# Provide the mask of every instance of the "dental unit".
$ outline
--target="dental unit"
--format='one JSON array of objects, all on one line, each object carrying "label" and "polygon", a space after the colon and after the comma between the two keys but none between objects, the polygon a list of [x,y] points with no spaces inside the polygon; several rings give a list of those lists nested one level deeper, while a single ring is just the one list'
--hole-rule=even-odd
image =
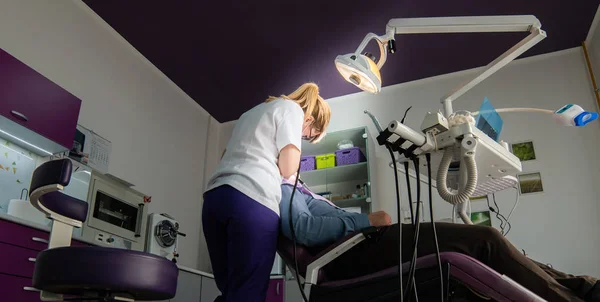
[{"label": "dental unit", "polygon": [[[434,169],[437,173],[436,181],[438,194],[446,201],[456,206],[464,223],[472,224],[466,213],[465,203],[473,196],[485,195],[516,186],[516,180],[512,175],[522,171],[521,161],[508,150],[508,144],[496,141],[474,126],[474,117],[480,112],[454,111],[452,102],[545,38],[546,34],[537,18],[530,15],[517,16],[448,17],[430,18],[392,19],[387,24],[385,35],[380,36],[370,33],[366,36],[354,53],[338,56],[335,60],[336,68],[346,81],[365,91],[376,94],[380,92],[382,84],[380,70],[386,62],[388,52],[393,54],[397,51],[394,38],[395,34],[409,34],[499,32],[529,32],[529,35],[491,62],[475,77],[441,98],[443,113],[428,113],[423,121],[420,131],[413,130],[399,121],[391,121],[386,129],[382,129],[375,117],[367,111],[380,133],[377,139],[380,145],[389,144],[393,151],[398,151],[403,157],[398,162],[405,162],[416,156],[431,154]],[[584,111],[579,105],[569,104],[555,111],[531,108],[509,108],[496,110],[499,112],[538,112],[551,113],[559,124],[571,126],[584,126],[598,117],[597,113]],[[448,168],[456,160],[460,161],[460,176],[458,183],[448,184]],[[375,63],[373,55],[363,52],[370,40],[378,44],[380,52],[379,60]]]},{"label": "dental unit", "polygon": [[[388,148],[394,166],[398,217],[400,223],[400,196],[398,188],[397,164],[403,162],[407,179],[409,202],[412,210],[412,203],[408,173],[409,163],[413,162],[417,180],[417,202],[420,202],[420,186],[419,159],[424,157],[427,163],[431,219],[433,223],[431,191],[432,184],[431,171],[436,175],[435,180],[438,193],[444,200],[452,204],[465,224],[473,224],[466,212],[471,197],[491,194],[516,186],[518,180],[513,176],[522,170],[521,161],[509,150],[507,142],[497,141],[497,135],[490,135],[475,126],[475,117],[488,112],[453,111],[453,101],[493,74],[545,38],[546,34],[537,18],[531,15],[515,16],[490,16],[390,19],[384,35],[368,33],[353,53],[337,56],[335,66],[344,79],[362,90],[375,94],[381,91],[382,83],[380,70],[386,62],[388,53],[397,53],[395,34],[406,34],[510,32],[530,32],[527,36],[487,65],[471,80],[461,85],[440,99],[443,111],[426,115],[419,130],[414,130],[397,120],[391,121],[385,129],[367,109],[364,113],[371,118],[378,132],[377,143]],[[417,258],[418,235],[413,240],[414,253],[409,263],[402,263],[402,254],[397,269],[399,284],[400,301],[411,297],[412,290],[416,291],[415,271],[425,258],[429,259],[428,267],[436,266],[433,259],[437,258],[442,299],[446,301],[448,293],[447,279],[451,275],[469,287],[476,288],[487,297],[500,301],[545,301],[506,276],[498,273],[465,255],[452,255],[457,258],[449,261],[447,253],[440,253],[434,224],[432,224],[436,246],[436,254]],[[321,256],[306,266],[298,267],[295,241],[280,243],[280,254],[287,255],[288,265],[295,262],[294,272],[305,269],[303,300],[319,301],[321,288],[318,284],[319,269],[370,235],[366,234],[357,234],[331,247]],[[598,113],[588,112],[576,104],[568,104],[556,111],[532,108],[510,108],[494,110],[494,115],[498,112],[539,112],[551,114],[559,124],[569,126],[583,126],[598,118]],[[376,41],[381,55],[377,61],[373,55],[363,52],[370,41]],[[417,215],[411,218],[418,234],[420,224],[417,205]],[[403,274],[407,272],[408,279],[404,288]],[[457,173],[450,181],[449,170]],[[452,273],[453,266],[464,273]],[[394,153],[398,153],[402,156],[397,161]],[[402,252],[402,237],[399,242]],[[300,258],[305,258],[301,252]]]}]

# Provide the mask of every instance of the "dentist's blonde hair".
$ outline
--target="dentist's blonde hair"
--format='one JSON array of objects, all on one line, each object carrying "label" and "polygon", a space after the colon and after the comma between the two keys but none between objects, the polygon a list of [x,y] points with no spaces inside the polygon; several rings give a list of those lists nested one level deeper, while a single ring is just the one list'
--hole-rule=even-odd
[{"label": "dentist's blonde hair", "polygon": [[270,96],[265,102],[270,102],[279,99],[284,99],[291,100],[299,104],[305,114],[305,118],[310,116],[314,119],[313,128],[321,133],[325,133],[331,118],[331,113],[329,105],[325,101],[319,94],[319,87],[314,83],[305,83],[288,95],[282,95],[279,97]]}]

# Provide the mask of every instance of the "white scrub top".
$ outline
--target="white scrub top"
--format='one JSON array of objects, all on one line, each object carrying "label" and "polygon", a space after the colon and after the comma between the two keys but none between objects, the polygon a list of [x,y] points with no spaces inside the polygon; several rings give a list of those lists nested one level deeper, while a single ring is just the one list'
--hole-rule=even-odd
[{"label": "white scrub top", "polygon": [[290,144],[294,145],[301,151],[301,141],[304,112],[298,104],[289,100],[280,99],[258,105],[243,114],[236,123],[231,137],[226,148],[226,152],[209,182],[207,191],[223,185],[229,185],[247,196],[269,208],[279,215],[279,205],[281,197],[281,187],[282,177],[277,162],[281,149]]}]

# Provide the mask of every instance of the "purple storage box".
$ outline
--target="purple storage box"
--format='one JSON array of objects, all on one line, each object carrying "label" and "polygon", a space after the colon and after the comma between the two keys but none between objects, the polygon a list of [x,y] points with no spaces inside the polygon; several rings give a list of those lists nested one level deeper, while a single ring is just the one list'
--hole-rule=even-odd
[{"label": "purple storage box", "polygon": [[336,159],[336,166],[339,166],[355,164],[366,161],[366,159],[359,147],[351,147],[353,148],[344,149],[335,151]]},{"label": "purple storage box", "polygon": [[301,157],[300,166],[300,171],[309,171],[314,170],[316,169],[316,165],[315,156],[303,156]]}]

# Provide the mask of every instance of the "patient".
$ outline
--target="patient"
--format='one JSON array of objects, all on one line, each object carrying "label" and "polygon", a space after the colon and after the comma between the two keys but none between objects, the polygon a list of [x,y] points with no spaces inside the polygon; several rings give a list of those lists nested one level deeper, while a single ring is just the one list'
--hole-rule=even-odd
[{"label": "patient", "polygon": [[[326,199],[312,192],[299,183],[294,197],[292,211],[294,227],[297,243],[314,248],[327,246],[349,234],[359,231],[371,226],[381,227],[385,229],[378,241],[367,240],[363,241],[323,268],[328,277],[333,280],[342,280],[370,274],[397,265],[399,228],[397,224],[392,225],[390,216],[382,211],[369,214],[348,213],[338,208]],[[436,227],[440,251],[460,252],[479,260],[499,273],[504,274],[548,301],[600,301],[600,281],[591,277],[570,275],[554,270],[546,265],[531,260],[520,252],[494,228],[482,226],[444,223],[436,223]],[[293,183],[285,181],[282,185],[282,199],[280,204],[281,228],[283,235],[291,239],[289,224],[289,209]],[[431,223],[422,223],[420,231],[420,239],[418,245],[418,257],[435,253]],[[412,253],[412,242],[414,227],[410,224],[402,224],[402,233],[403,242],[402,249],[403,262],[409,261]]]}]

